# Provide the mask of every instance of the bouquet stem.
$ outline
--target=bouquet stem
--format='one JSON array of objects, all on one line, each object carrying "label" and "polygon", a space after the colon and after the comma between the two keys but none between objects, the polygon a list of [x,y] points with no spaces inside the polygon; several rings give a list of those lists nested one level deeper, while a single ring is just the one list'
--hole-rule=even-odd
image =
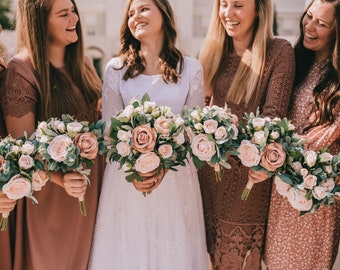
[{"label": "bouquet stem", "polygon": [[241,199],[243,200],[247,200],[248,197],[253,186],[253,181],[252,183],[249,179],[247,183],[247,184],[241,195]]},{"label": "bouquet stem", "polygon": [[218,182],[222,180],[222,176],[220,164],[216,163],[218,164],[215,164],[213,165],[215,173],[216,181]]},{"label": "bouquet stem", "polygon": [[3,213],[2,216],[0,223],[0,231],[4,231],[7,230],[8,219],[9,213],[10,212],[5,212],[7,213]]},{"label": "bouquet stem", "polygon": [[87,216],[86,204],[85,203],[84,195],[78,198],[79,202],[80,210],[82,216]]}]

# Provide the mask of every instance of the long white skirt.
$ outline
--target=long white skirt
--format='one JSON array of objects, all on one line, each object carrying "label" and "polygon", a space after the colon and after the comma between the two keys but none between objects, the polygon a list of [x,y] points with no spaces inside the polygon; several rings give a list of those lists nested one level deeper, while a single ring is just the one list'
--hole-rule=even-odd
[{"label": "long white skirt", "polygon": [[94,270],[204,270],[208,269],[203,212],[200,190],[195,166],[191,162],[185,167],[177,166],[178,172],[169,171],[158,188],[145,197],[130,184],[125,179],[126,174],[118,168],[116,163],[107,165],[104,176],[90,260],[90,265],[89,269]]}]

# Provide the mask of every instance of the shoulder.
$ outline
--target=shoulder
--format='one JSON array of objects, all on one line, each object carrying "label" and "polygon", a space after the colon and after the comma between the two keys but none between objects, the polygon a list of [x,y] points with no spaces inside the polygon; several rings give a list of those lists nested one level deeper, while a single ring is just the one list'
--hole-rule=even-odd
[{"label": "shoulder", "polygon": [[184,58],[184,66],[183,73],[187,72],[191,74],[193,73],[197,73],[197,72],[202,70],[202,67],[198,59],[192,57],[186,56]]},{"label": "shoulder", "polygon": [[279,51],[287,51],[291,52],[293,51],[293,47],[291,43],[287,40],[282,38],[276,37],[268,42],[267,48],[269,53],[272,52],[272,53],[276,53]]},{"label": "shoulder", "polygon": [[111,59],[110,59],[108,63],[107,64],[106,69],[110,68],[115,69],[121,69],[123,66],[124,65],[123,60],[119,57],[115,57]]},{"label": "shoulder", "polygon": [[16,72],[20,73],[26,71],[33,71],[33,67],[30,60],[29,55],[25,52],[24,52],[17,54],[11,58],[8,64],[8,70],[16,71]]}]

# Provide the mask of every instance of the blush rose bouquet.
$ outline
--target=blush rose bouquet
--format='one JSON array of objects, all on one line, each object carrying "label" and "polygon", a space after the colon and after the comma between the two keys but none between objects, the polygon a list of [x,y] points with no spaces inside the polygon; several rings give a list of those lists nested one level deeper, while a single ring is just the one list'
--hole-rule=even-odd
[{"label": "blush rose bouquet", "polygon": [[[35,138],[39,143],[38,151],[45,163],[48,171],[61,171],[64,173],[68,171],[76,171],[84,175],[86,183],[91,184],[88,177],[91,171],[90,167],[94,164],[94,161],[98,154],[103,154],[107,151],[106,147],[107,143],[105,137],[105,122],[101,121],[101,120],[95,123],[90,123],[87,121],[78,121],[68,114],[62,114],[61,119],[52,117],[46,121],[43,121],[39,123],[35,133]],[[79,198],[80,209],[83,216],[87,215],[84,196]]]},{"label": "blush rose bouquet", "polygon": [[[16,200],[26,197],[30,198],[34,204],[39,203],[33,195],[33,191],[39,191],[45,185],[48,180],[48,176],[44,171],[44,166],[38,155],[38,143],[30,140],[25,136],[16,139],[9,135],[0,141],[0,187],[2,191],[9,199]],[[9,213],[3,213],[0,225],[0,231],[6,231]]]},{"label": "blush rose bouquet", "polygon": [[292,207],[300,212],[301,215],[308,213],[313,213],[322,205],[326,205],[330,206],[334,204],[336,197],[340,197],[340,184],[338,180],[340,175],[340,154],[332,156],[326,148],[317,152],[310,150],[305,150],[297,151],[289,157],[284,167],[274,178],[277,192],[281,195],[287,198]]},{"label": "blush rose bouquet", "polygon": [[214,168],[217,182],[221,180],[221,168],[230,169],[231,167],[227,160],[228,156],[233,155],[237,155],[236,149],[238,146],[237,140],[238,132],[238,119],[236,115],[233,115],[226,104],[224,108],[213,105],[214,106],[206,106],[202,108],[196,105],[194,108],[185,110],[184,115],[187,136],[191,144],[191,153],[194,163],[197,168],[201,168],[206,163],[207,163]]},{"label": "blush rose bouquet", "polygon": [[[175,170],[178,165],[185,166],[189,146],[184,135],[184,121],[181,116],[173,113],[169,107],[165,106],[159,106],[155,103],[150,101],[148,94],[145,94],[141,100],[133,100],[122,110],[118,112],[116,116],[111,118],[110,133],[111,145],[107,155],[107,162],[119,162],[119,169],[123,168],[127,174],[125,178],[129,182],[137,181],[142,183],[147,175],[159,174],[163,170]],[[144,196],[151,192],[143,192]]]},{"label": "blush rose bouquet", "polygon": [[[245,114],[245,121],[240,122],[239,127],[239,137],[240,145],[237,150],[239,154],[238,156],[244,166],[252,168],[254,170],[263,170],[268,172],[269,178],[276,174],[277,174],[287,161],[288,156],[302,149],[303,142],[295,132],[295,126],[286,118],[281,119],[277,118],[272,119],[268,117],[262,117],[257,109],[256,113]],[[254,184],[251,180],[248,180],[247,184],[241,195],[242,200],[246,200]]]}]

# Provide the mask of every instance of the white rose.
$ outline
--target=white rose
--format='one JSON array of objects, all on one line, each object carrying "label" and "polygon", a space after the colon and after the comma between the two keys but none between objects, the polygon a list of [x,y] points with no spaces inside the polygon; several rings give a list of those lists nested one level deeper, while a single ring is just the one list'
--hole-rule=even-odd
[{"label": "white rose", "polygon": [[21,156],[18,161],[18,163],[19,167],[25,170],[32,168],[33,164],[34,166],[34,161],[32,157],[28,155],[21,155]]},{"label": "white rose", "polygon": [[200,123],[196,123],[195,125],[194,123],[194,128],[199,131],[203,130],[204,126]]},{"label": "white rose", "polygon": [[33,172],[32,177],[32,189],[35,191],[40,191],[43,186],[45,186],[45,185],[49,179],[48,177],[48,173],[45,171],[37,170]]},{"label": "white rose", "polygon": [[327,191],[330,192],[335,188],[335,182],[333,178],[329,178],[325,180],[321,183],[322,188],[323,187],[326,188]]},{"label": "white rose", "polygon": [[289,184],[284,182],[285,181],[282,181],[280,177],[276,176],[274,178],[274,182],[276,186],[276,189],[279,194],[283,196],[286,196],[287,192],[291,189],[291,186]]},{"label": "white rose", "polygon": [[193,137],[191,145],[192,150],[193,154],[201,160],[206,161],[210,161],[213,156],[214,156],[216,152],[215,148],[215,144],[211,141],[208,138],[206,134],[200,134],[198,135]]},{"label": "white rose", "polygon": [[31,194],[31,185],[30,180],[18,174],[14,176],[2,187],[2,191],[6,194],[9,199],[16,200],[20,199]]},{"label": "white rose", "polygon": [[301,163],[299,162],[293,162],[292,165],[292,167],[296,173],[301,173],[302,168],[303,168]]},{"label": "white rose", "polygon": [[222,127],[218,127],[214,135],[215,135],[215,139],[218,140],[222,140],[226,139],[227,135],[227,132],[224,126],[220,126]]},{"label": "white rose", "polygon": [[324,199],[327,195],[327,189],[321,186],[316,186],[318,187],[315,187],[312,191],[313,196],[318,200],[320,200]]},{"label": "white rose", "polygon": [[205,121],[204,120],[203,126],[204,130],[207,134],[211,134],[215,133],[215,130],[216,132],[218,126],[218,122],[216,120],[210,119]]},{"label": "white rose", "polygon": [[325,152],[321,154],[320,155],[320,162],[327,162],[331,161],[333,157],[330,153]]},{"label": "white rose", "polygon": [[201,120],[200,116],[197,110],[195,110],[190,113],[190,114],[194,121],[196,122],[200,122]]},{"label": "white rose", "polygon": [[264,118],[260,118],[256,117],[252,120],[252,124],[255,130],[260,130],[264,128],[265,124],[265,120]]},{"label": "white rose", "polygon": [[44,121],[39,123],[35,133],[38,140],[39,139],[40,139],[48,128],[47,123],[48,122]]},{"label": "white rose", "polygon": [[11,148],[11,152],[15,153],[16,154],[20,153],[21,150],[19,146],[15,145],[14,144]]},{"label": "white rose", "polygon": [[119,130],[117,134],[118,139],[121,141],[125,142],[129,142],[132,137],[131,131],[127,131]]},{"label": "white rose", "polygon": [[247,140],[242,140],[241,144],[238,148],[237,150],[239,153],[238,157],[239,157],[243,165],[247,167],[250,167],[258,165],[261,159],[260,158],[259,150],[258,150],[256,146],[249,141]]},{"label": "white rose", "polygon": [[157,155],[153,152],[147,152],[149,153],[141,154],[136,161],[135,166],[136,171],[140,172],[141,173],[147,173],[152,171],[159,167],[160,163],[160,159],[158,155]]},{"label": "white rose", "polygon": [[310,167],[312,167],[316,164],[317,158],[317,154],[316,152],[311,150],[308,150],[304,152],[304,156],[306,164]]},{"label": "white rose", "polygon": [[306,198],[306,191],[304,190],[294,190],[292,187],[287,193],[287,195],[286,195],[291,206],[299,211],[308,211],[312,208],[313,204],[313,201]]},{"label": "white rose", "polygon": [[151,115],[153,118],[157,118],[160,117],[161,113],[160,109],[158,108],[160,107],[158,107],[154,108],[154,109],[151,114]]},{"label": "white rose", "polygon": [[280,135],[279,132],[275,131],[270,134],[270,138],[274,140],[278,139]]},{"label": "white rose", "polygon": [[177,117],[175,121],[175,124],[176,128],[177,128],[184,125],[184,121],[182,117]]},{"label": "white rose", "polygon": [[81,131],[83,127],[83,125],[81,123],[77,122],[70,122],[72,123],[68,123],[67,126],[67,131],[73,133],[77,133]]},{"label": "white rose", "polygon": [[131,105],[127,105],[123,111],[123,112],[120,113],[117,118],[121,121],[122,120],[125,118],[128,118],[126,119],[130,120],[132,115],[134,111],[135,110],[133,105],[129,104]]},{"label": "white rose", "polygon": [[21,146],[21,150],[23,154],[31,155],[34,152],[35,148],[33,144],[31,143],[33,142],[27,141]]},{"label": "white rose", "polygon": [[170,158],[172,156],[173,152],[172,146],[169,144],[163,144],[158,148],[158,152],[163,158],[167,159],[165,158]]},{"label": "white rose", "polygon": [[300,171],[300,174],[304,177],[308,175],[309,173],[309,172],[306,168],[302,168]]},{"label": "white rose", "polygon": [[262,130],[255,132],[253,138],[252,137],[252,142],[260,145],[264,145],[266,142],[265,132]]},{"label": "white rose", "polygon": [[185,137],[183,133],[179,133],[179,134],[173,137],[173,140],[179,145],[180,145],[184,144],[185,140]]},{"label": "white rose", "polygon": [[314,175],[308,174],[310,175],[307,175],[303,177],[304,187],[307,189],[313,189],[314,185],[315,186],[317,182],[317,177]]},{"label": "white rose", "polygon": [[130,154],[131,150],[131,148],[129,144],[125,142],[119,142],[116,146],[116,147],[118,154],[124,157],[128,156]]},{"label": "white rose", "polygon": [[168,136],[170,133],[170,124],[171,120],[164,117],[165,116],[161,116],[155,121],[154,125],[154,129],[155,127],[156,132],[164,136]]},{"label": "white rose", "polygon": [[58,162],[61,162],[66,160],[68,152],[68,147],[72,144],[72,140],[66,135],[58,135],[52,140],[47,148],[47,151],[49,155],[50,155],[52,159]]},{"label": "white rose", "polygon": [[55,120],[53,123],[53,125],[54,129],[55,129],[61,132],[65,132],[65,126],[64,122],[59,120]]}]

